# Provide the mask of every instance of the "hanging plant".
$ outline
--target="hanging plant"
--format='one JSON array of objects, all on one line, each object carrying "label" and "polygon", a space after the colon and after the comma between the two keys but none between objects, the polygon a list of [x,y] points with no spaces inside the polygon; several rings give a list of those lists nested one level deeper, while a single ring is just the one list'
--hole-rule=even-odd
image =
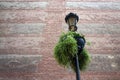
[{"label": "hanging plant", "polygon": [[75,62],[75,56],[77,53],[79,61],[79,66],[81,71],[86,69],[88,65],[89,61],[90,63],[90,59],[89,52],[84,48],[82,48],[84,49],[79,51],[77,42],[76,38],[79,37],[83,37],[81,38],[85,39],[83,35],[79,34],[78,33],[69,31],[68,33],[64,33],[61,35],[59,40],[54,49],[54,56],[56,60],[60,65],[69,68],[67,67],[71,67],[74,71],[76,71]]}]

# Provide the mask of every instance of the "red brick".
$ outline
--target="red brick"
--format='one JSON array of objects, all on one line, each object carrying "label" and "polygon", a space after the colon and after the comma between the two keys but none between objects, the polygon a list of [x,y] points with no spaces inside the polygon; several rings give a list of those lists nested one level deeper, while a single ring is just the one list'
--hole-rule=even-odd
[{"label": "red brick", "polygon": [[66,1],[70,1],[83,2],[119,2],[119,0],[64,0]]},{"label": "red brick", "polygon": [[[119,6],[119,2],[96,2],[98,3],[94,2],[79,2],[77,1],[78,2],[74,1],[71,2],[69,1],[65,3],[66,8],[69,9],[75,9],[75,8],[83,10],[92,10],[96,9],[99,10],[120,10]],[[112,7],[111,8],[111,6],[112,6]]]},{"label": "red brick", "polygon": [[[64,17],[63,11],[47,11],[49,15],[48,16],[46,19],[49,23],[53,23],[57,22],[58,23],[63,21],[64,19],[63,15]],[[50,26],[50,25],[49,24],[49,26]],[[51,24],[51,26],[52,26],[52,25]],[[59,25],[58,24],[58,26],[59,26]]]},{"label": "red brick", "polygon": [[1,55],[0,58],[1,62],[0,60],[0,71],[3,72],[33,72],[31,73],[36,72],[37,72],[37,65],[38,65],[40,61],[42,56],[40,55],[24,55],[26,54],[22,55],[15,54],[12,54],[8,55]]},{"label": "red brick", "polygon": [[8,10],[12,9],[16,9],[14,10],[19,9],[27,9],[25,10],[34,9],[45,9],[47,7],[48,3],[49,2],[1,2],[0,5],[1,5],[0,9],[6,9],[4,10],[8,9],[6,10],[10,9]]},{"label": "red brick", "polygon": [[102,49],[100,50],[107,49],[112,50],[119,49],[120,46],[117,44],[120,44],[119,37],[114,38],[110,37],[86,37],[87,41],[91,43],[91,46],[87,46],[88,48],[95,49]]},{"label": "red brick", "polygon": [[42,35],[42,33],[36,34],[16,34],[18,33],[14,34],[6,34],[4,33],[6,32],[2,33],[1,32],[0,37],[41,37]]},{"label": "red brick", "polygon": [[30,48],[35,49],[41,49],[39,48],[40,46],[40,42],[44,40],[44,38],[40,37],[3,37],[1,38],[0,39],[1,43],[0,44],[1,45],[0,48],[1,49],[12,49],[10,48],[22,49],[26,48],[26,49]]},{"label": "red brick", "polygon": [[64,0],[51,0],[47,2],[49,2],[49,4],[48,9],[55,10],[59,10],[59,11],[64,9]]},{"label": "red brick", "polygon": [[95,54],[119,54],[120,52],[120,50],[118,49],[113,49],[115,50],[111,49],[102,49],[104,50],[100,49],[93,49],[87,48],[90,54],[92,53]]},{"label": "red brick", "polygon": [[27,50],[27,48],[23,49],[9,48],[11,49],[0,49],[0,54],[7,54],[5,55],[10,54],[35,54],[33,55],[37,54],[41,54],[41,48],[39,49],[32,49],[28,48]]},{"label": "red brick", "polygon": [[43,30],[46,25],[45,23],[26,23],[22,24],[24,23],[19,24],[15,24],[15,23],[8,24],[4,23],[5,24],[0,24],[1,31],[0,29],[1,34],[0,35],[4,34],[8,35],[13,34],[24,34],[22,35],[31,34],[37,34],[35,35],[42,33]]},{"label": "red brick", "polygon": [[[103,58],[105,54],[106,55],[119,55],[120,52],[119,47],[119,36],[120,38],[119,31],[119,25],[120,19],[119,15],[120,11],[112,8],[112,9],[103,10],[103,9],[98,10],[98,8],[94,9],[85,9],[71,8],[67,9],[66,6],[66,2],[75,2],[73,1],[80,2],[100,2],[109,4],[109,2],[114,2],[112,3],[120,2],[119,0],[67,0],[0,0],[0,1],[14,3],[14,2],[23,3],[23,4],[28,2],[29,3],[34,4],[31,2],[47,2],[48,4],[46,7],[42,8],[40,7],[38,8],[34,6],[20,7],[10,6],[7,10],[3,10],[6,8],[1,8],[0,12],[0,24],[6,24],[4,25],[13,24],[17,24],[16,26],[11,26],[12,31],[6,31],[11,29],[5,26],[0,26],[0,45],[1,49],[0,50],[0,54],[3,55],[15,54],[30,55],[30,54],[34,55],[38,55],[38,54],[43,56],[41,61],[38,66],[39,67],[36,73],[17,72],[7,73],[3,72],[5,73],[0,72],[0,79],[5,80],[76,80],[75,73],[70,70],[71,69],[66,69],[58,64],[53,56],[53,50],[55,46],[59,39],[60,34],[63,32],[67,32],[68,27],[64,20],[65,16],[70,12],[74,12],[78,14],[80,18],[80,20],[78,24],[79,28],[78,32],[82,30],[83,30],[83,34],[85,34],[87,40],[90,41],[92,46],[87,46],[86,44],[86,47],[90,53],[90,54],[94,55],[100,54],[101,56],[97,56],[94,60],[100,65],[97,61],[102,60],[101,55]],[[82,80],[119,80],[120,78],[119,76],[120,74],[119,70],[111,68],[104,70],[102,69],[107,67],[109,66],[103,66],[112,63],[112,62],[109,63],[105,62],[109,59],[105,58],[107,59],[103,59],[103,62],[99,62],[103,65],[97,70],[98,69],[93,69],[93,71],[91,71],[81,72],[81,76]],[[30,33],[25,24],[37,24],[35,23],[40,23],[45,24],[44,28],[42,28],[38,26],[35,27],[31,25],[31,29]],[[24,31],[20,31],[23,29],[19,24],[23,24],[25,26]],[[92,25],[92,29],[89,25],[90,24],[99,24],[97,25]],[[100,25],[101,23],[104,24],[109,24],[107,25]],[[81,23],[86,25],[82,27]],[[119,62],[119,60],[115,60],[115,62]],[[33,30],[39,30],[37,31],[33,32],[35,31]],[[39,39],[42,38],[42,41]],[[41,5],[37,5],[35,6],[39,6]],[[29,8],[28,10],[26,9]]]},{"label": "red brick", "polygon": [[0,13],[1,11],[0,16],[0,23],[10,23],[8,22],[13,23],[19,23],[32,22],[38,22],[36,23],[41,22],[45,22],[45,18],[47,17],[47,13],[44,11],[39,10],[41,11],[30,10],[29,11],[27,10],[14,10],[16,11],[12,10],[14,11],[8,10],[1,10]]},{"label": "red brick", "polygon": [[[120,33],[120,29],[119,24],[112,24],[98,23],[78,23],[77,25],[78,29],[77,32],[88,35],[88,34],[91,35],[89,34],[93,35],[92,34],[96,36],[99,35],[103,35],[101,36],[105,35],[112,36],[110,35],[119,34]],[[68,30],[68,26],[64,23],[62,27],[66,32]],[[81,22],[81,21],[80,20],[80,22]]]},{"label": "red brick", "polygon": [[0,0],[0,1],[13,2],[34,2],[39,1],[37,2],[42,1],[49,1],[47,0]]},{"label": "red brick", "polygon": [[[112,12],[107,12],[99,11],[99,14],[96,10],[96,12],[92,11],[92,12],[85,11],[85,12],[80,10],[77,10],[73,12],[75,13],[77,13],[79,15],[80,19],[79,24],[82,23],[114,23],[112,24],[119,23],[120,21],[120,15],[119,14],[120,12],[114,12],[116,11]],[[72,12],[74,11],[70,10],[67,10],[66,13],[67,14],[72,11]]]}]

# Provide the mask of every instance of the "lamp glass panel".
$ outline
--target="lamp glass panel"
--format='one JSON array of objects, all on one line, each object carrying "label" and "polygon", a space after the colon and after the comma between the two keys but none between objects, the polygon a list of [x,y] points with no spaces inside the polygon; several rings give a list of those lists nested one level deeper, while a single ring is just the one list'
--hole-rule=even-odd
[{"label": "lamp glass panel", "polygon": [[67,22],[67,23],[69,26],[73,26],[74,25],[75,26],[77,21],[76,18],[69,18]]}]

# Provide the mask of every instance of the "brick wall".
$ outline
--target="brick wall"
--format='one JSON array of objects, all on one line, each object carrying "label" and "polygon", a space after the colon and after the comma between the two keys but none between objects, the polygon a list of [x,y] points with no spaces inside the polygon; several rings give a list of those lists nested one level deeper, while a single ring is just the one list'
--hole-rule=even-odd
[{"label": "brick wall", "polygon": [[91,41],[91,46],[85,46],[89,51],[92,57],[92,61],[88,68],[85,72],[81,72],[81,79],[84,80],[119,80],[120,78],[120,61],[119,63],[120,55],[120,19],[120,0],[0,0],[0,80],[75,80],[75,73],[73,72],[69,69],[65,69],[57,64],[57,63],[53,57],[53,49],[59,38],[59,36],[63,31],[66,32],[68,31],[68,27],[64,21],[65,16],[70,12],[74,12],[78,14],[80,18],[80,20],[78,24],[78,32],[82,32],[86,37],[87,41]]}]

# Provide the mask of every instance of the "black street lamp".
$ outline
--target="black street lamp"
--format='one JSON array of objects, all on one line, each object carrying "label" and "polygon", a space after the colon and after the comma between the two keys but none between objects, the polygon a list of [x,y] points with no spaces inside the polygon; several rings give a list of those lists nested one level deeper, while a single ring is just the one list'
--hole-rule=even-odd
[{"label": "black street lamp", "polygon": [[[85,43],[85,39],[81,37],[75,37],[75,38],[77,42],[78,48],[78,52],[75,57],[76,73],[76,80],[80,80],[80,71],[79,64],[80,66],[78,59],[79,52],[80,54],[81,52],[84,47]],[[78,15],[77,15],[73,13],[69,13],[67,16],[66,14],[65,21],[68,25],[69,27],[69,31],[75,31],[73,32],[77,31],[77,26],[76,25],[79,20],[79,19]]]},{"label": "black street lamp", "polygon": [[76,14],[72,13],[68,13],[70,14],[66,15],[65,20],[66,23],[68,24],[70,32],[71,31],[77,31],[77,26],[76,25],[79,19],[79,18]]}]

